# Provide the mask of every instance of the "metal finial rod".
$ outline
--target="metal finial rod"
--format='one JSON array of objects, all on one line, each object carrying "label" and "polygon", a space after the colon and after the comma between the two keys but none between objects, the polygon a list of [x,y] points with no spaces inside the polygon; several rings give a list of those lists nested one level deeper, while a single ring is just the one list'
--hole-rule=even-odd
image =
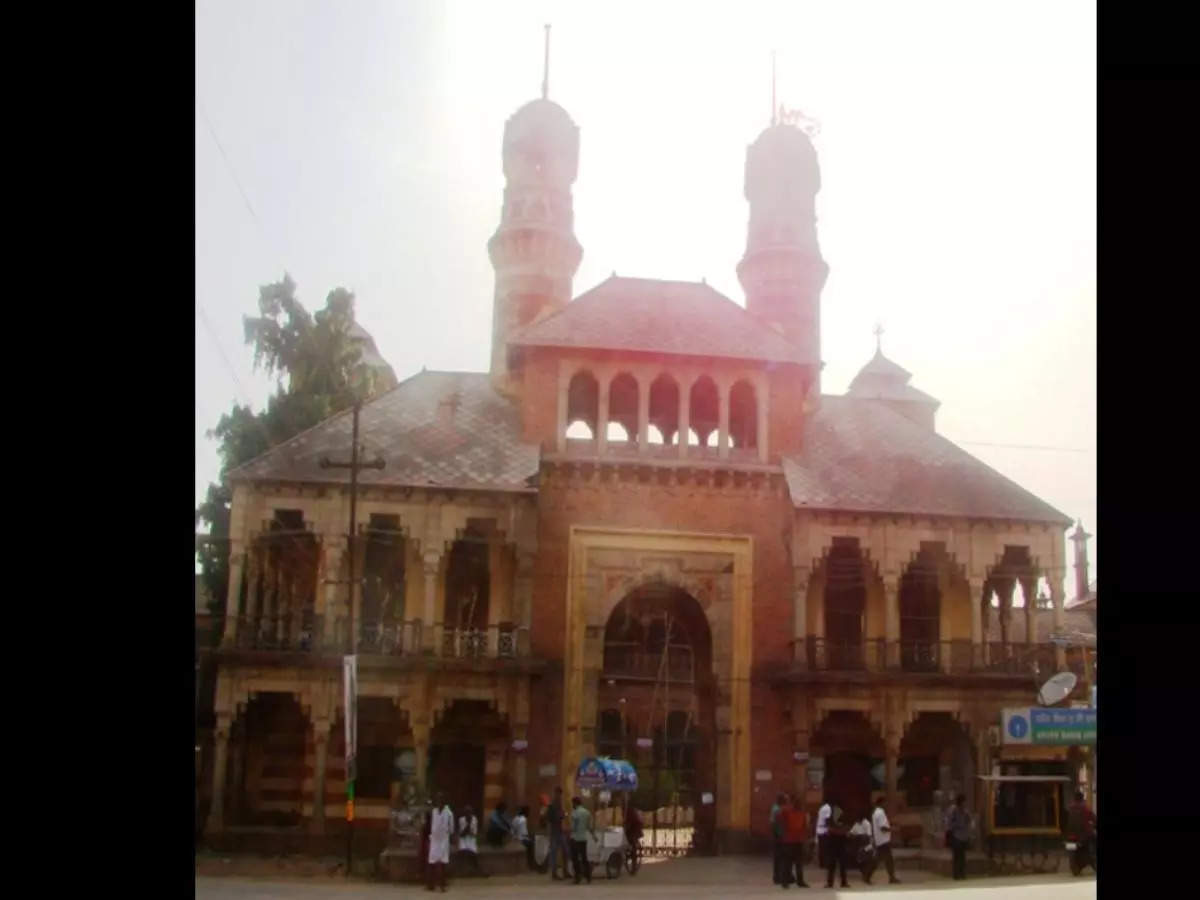
[{"label": "metal finial rod", "polygon": [[772,86],[771,109],[771,125],[773,126],[777,123],[776,88],[776,54],[774,50],[772,53]]},{"label": "metal finial rod", "polygon": [[544,27],[545,31],[544,66],[544,75],[542,85],[542,99],[548,99],[549,62],[550,42],[550,33],[551,25],[547,23]]},{"label": "metal finial rod", "polygon": [[881,353],[881,337],[884,331],[882,324],[877,322],[876,326],[873,333],[875,334],[877,341],[877,353]]}]

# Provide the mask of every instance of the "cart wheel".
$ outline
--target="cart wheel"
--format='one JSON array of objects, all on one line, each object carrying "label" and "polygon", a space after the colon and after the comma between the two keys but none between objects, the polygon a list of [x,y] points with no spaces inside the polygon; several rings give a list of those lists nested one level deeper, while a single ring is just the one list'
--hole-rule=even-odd
[{"label": "cart wheel", "polygon": [[641,854],[639,849],[632,846],[626,849],[625,862],[626,867],[631,875],[635,875],[640,867],[641,859]]},{"label": "cart wheel", "polygon": [[607,877],[611,879],[619,877],[622,867],[622,855],[620,851],[613,851],[608,857],[605,865]]}]

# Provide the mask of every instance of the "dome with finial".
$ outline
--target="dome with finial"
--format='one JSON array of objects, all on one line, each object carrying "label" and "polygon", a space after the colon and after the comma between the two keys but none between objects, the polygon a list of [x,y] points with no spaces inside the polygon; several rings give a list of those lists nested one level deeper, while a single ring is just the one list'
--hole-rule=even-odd
[{"label": "dome with finial", "polygon": [[881,348],[882,327],[877,327],[875,332],[877,340],[876,354],[860,370],[851,382],[847,395],[851,397],[881,401],[911,420],[934,429],[934,413],[940,405],[939,401],[909,384],[912,374],[884,355]]},{"label": "dome with finial", "polygon": [[745,197],[752,202],[779,196],[780,192],[797,196],[815,195],[821,186],[819,165],[816,150],[808,134],[792,123],[776,123],[766,128],[748,148],[745,169]]}]

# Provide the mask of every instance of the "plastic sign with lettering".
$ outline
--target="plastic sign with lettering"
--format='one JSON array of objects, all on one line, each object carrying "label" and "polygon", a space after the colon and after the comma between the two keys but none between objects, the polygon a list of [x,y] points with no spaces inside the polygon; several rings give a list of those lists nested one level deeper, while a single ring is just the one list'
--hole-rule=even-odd
[{"label": "plastic sign with lettering", "polygon": [[1097,721],[1095,708],[1035,708],[1010,708],[1003,711],[1001,732],[1002,742],[1009,745],[1018,744],[1065,746],[1091,745],[1096,742]]}]

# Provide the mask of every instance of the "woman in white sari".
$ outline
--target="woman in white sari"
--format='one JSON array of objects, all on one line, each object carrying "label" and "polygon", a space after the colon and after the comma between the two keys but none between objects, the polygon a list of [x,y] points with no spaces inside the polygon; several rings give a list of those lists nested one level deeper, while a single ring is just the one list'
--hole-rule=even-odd
[{"label": "woman in white sari", "polygon": [[428,865],[429,874],[426,889],[432,892],[436,882],[442,892],[446,891],[446,867],[449,861],[450,847],[450,840],[454,830],[454,814],[446,803],[444,793],[438,792],[431,819]]}]

